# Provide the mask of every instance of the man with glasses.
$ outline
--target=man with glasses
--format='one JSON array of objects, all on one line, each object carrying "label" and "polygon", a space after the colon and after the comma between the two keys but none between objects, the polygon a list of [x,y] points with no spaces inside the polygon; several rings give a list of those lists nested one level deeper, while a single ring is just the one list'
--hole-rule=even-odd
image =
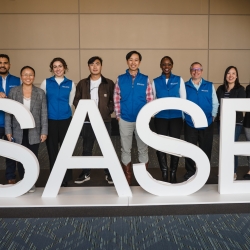
[{"label": "man with glasses", "polygon": [[[191,76],[190,80],[185,83],[186,86],[187,100],[191,101],[198,105],[202,109],[206,116],[208,124],[208,127],[202,128],[195,128],[192,120],[190,116],[185,113],[184,134],[186,141],[199,146],[205,153],[210,161],[211,157],[213,138],[213,122],[217,114],[219,104],[215,90],[212,82],[207,81],[202,78],[203,69],[201,63],[197,62],[193,62],[190,67],[190,72]],[[186,180],[195,174],[196,169],[195,166],[195,162],[189,158],[185,158],[185,166],[187,173],[183,176]]]},{"label": "man with glasses", "polygon": [[[80,99],[89,99],[94,100],[99,109],[100,113],[102,117],[108,132],[111,136],[111,114],[113,113],[114,107],[113,100],[114,82],[109,79],[104,77],[101,73],[103,59],[97,56],[94,56],[88,60],[88,66],[90,74],[87,78],[83,79],[77,84],[75,97],[73,103],[76,108]],[[83,149],[82,156],[92,156],[92,152],[94,144],[96,138],[88,117],[87,115],[82,131],[83,145]],[[75,181],[77,185],[90,180],[90,169],[83,169],[81,174],[79,176]],[[108,184],[113,184],[111,176],[108,169],[104,169],[105,174],[105,178]]]},{"label": "man with glasses", "polygon": [[[9,75],[10,64],[10,60],[8,55],[4,54],[0,54],[0,98],[7,98],[8,95],[11,88],[15,87],[20,85],[20,78],[17,77],[10,74]],[[6,158],[6,172],[5,174],[8,181],[8,184],[14,184],[16,183],[15,179],[16,177],[15,173],[16,169],[16,162],[13,160]],[[5,135],[5,113],[2,111],[0,111],[0,138],[4,137],[6,141],[7,139]]]}]

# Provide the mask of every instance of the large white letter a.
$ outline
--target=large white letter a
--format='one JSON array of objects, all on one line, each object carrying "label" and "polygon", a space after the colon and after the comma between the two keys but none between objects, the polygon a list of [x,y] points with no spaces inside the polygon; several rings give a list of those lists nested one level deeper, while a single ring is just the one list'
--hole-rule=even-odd
[{"label": "large white letter a", "polygon": [[[123,172],[119,161],[109,136],[101,116],[97,107],[93,100],[80,100],[62,145],[46,186],[43,193],[42,197],[56,197],[59,191],[60,186],[67,169],[68,168],[76,169],[91,168],[105,168],[109,169],[111,175],[116,189],[119,196],[132,196],[132,194]],[[73,152],[85,119],[87,112],[91,123],[92,127],[102,152],[104,156],[72,156]]]}]

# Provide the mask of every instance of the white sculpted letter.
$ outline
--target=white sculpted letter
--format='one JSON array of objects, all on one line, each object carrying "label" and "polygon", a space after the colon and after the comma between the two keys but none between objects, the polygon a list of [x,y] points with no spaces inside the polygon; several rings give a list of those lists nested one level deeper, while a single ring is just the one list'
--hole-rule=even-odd
[{"label": "white sculpted letter", "polygon": [[[99,111],[94,101],[92,100],[80,100],[62,145],[46,186],[43,193],[42,197],[56,197],[59,191],[60,186],[67,169],[68,168],[76,169],[91,168],[105,168],[109,169],[111,175],[118,194],[120,196],[133,196],[126,180],[119,161]],[[92,127],[102,152],[104,156],[72,156],[73,152],[81,130],[87,113],[91,122]]]},{"label": "white sculpted letter", "polygon": [[[27,192],[35,183],[39,175],[39,164],[37,159],[35,155],[27,148],[21,145],[12,142],[6,141],[0,139],[1,156],[13,159],[13,160],[18,161],[22,163],[25,170],[25,174],[23,179],[15,185],[7,186],[9,185],[0,185],[0,197],[17,197]],[[29,128],[35,128],[35,123],[32,114],[20,103],[15,101],[3,98],[0,98],[0,109],[5,112],[10,113],[14,115],[18,121],[22,129]]]},{"label": "white sculpted letter", "polygon": [[250,193],[250,181],[242,180],[244,181],[233,181],[234,167],[234,155],[239,155],[250,156],[250,142],[234,142],[235,128],[236,115],[236,111],[250,111],[250,99],[221,99],[221,103],[220,132],[220,144],[219,167],[219,194]]},{"label": "white sculpted letter", "polygon": [[133,167],[134,174],[141,187],[150,193],[160,196],[183,196],[191,194],[199,190],[204,185],[208,178],[210,171],[210,162],[206,155],[201,149],[194,145],[184,141],[170,137],[156,134],[150,130],[149,123],[151,116],[162,110],[169,109],[175,109],[182,110],[187,113],[192,117],[194,124],[196,128],[207,126],[207,120],[204,113],[199,106],[192,102],[181,98],[161,98],[149,103],[142,108],[137,118],[136,125],[137,130],[140,137],[144,142],[157,150],[170,154],[175,154],[173,155],[188,157],[194,160],[196,164],[196,174],[186,182],[177,184],[172,184],[155,180],[146,170],[144,164],[134,164]]}]

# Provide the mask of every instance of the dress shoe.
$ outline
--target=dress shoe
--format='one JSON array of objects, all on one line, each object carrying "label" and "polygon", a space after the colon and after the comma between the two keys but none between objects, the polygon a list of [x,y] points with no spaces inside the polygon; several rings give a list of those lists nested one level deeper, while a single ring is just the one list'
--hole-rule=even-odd
[{"label": "dress shoe", "polygon": [[16,184],[16,180],[14,179],[10,179],[9,181],[8,179],[8,184]]},{"label": "dress shoe", "polygon": [[184,175],[184,179],[187,180],[194,175],[194,173],[188,172]]},{"label": "dress shoe", "polygon": [[250,180],[250,173],[249,175],[248,173],[244,175],[243,178],[247,180]]},{"label": "dress shoe", "polygon": [[68,182],[67,181],[63,181],[61,185],[61,187],[67,187],[68,186]]}]

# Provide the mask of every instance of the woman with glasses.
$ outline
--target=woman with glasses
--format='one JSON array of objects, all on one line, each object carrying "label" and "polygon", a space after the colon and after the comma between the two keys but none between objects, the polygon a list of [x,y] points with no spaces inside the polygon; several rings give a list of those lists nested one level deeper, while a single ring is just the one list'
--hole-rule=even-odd
[{"label": "woman with glasses", "polygon": [[[173,97],[186,99],[186,91],[184,82],[182,78],[172,73],[173,66],[173,62],[172,58],[168,56],[164,56],[160,62],[160,67],[162,71],[161,75],[153,80],[152,87],[153,87],[154,99],[169,97]],[[156,132],[159,134],[176,138],[180,138],[182,128],[183,124],[182,111],[178,110],[163,110],[156,114],[154,120]],[[162,171],[162,180],[168,183],[168,167],[166,155],[164,152],[156,151],[157,156],[161,171]],[[179,161],[179,157],[171,155],[170,169],[170,183],[176,183],[176,173]]]},{"label": "woman with glasses", "polygon": [[[50,64],[50,71],[52,72],[53,76],[44,80],[41,85],[41,87],[45,92],[47,98],[48,114],[48,132],[47,147],[49,156],[50,166],[50,170],[52,170],[57,157],[59,151],[58,147],[62,145],[64,138],[66,134],[72,118],[72,113],[71,106],[72,106],[75,94],[75,85],[73,81],[66,78],[65,74],[68,69],[67,65],[64,59],[58,57],[53,59]],[[66,187],[68,183],[72,178],[72,169],[68,169],[63,179],[62,186]]]},{"label": "woman with glasses", "polygon": [[[234,66],[230,66],[225,70],[224,77],[224,83],[218,87],[217,91],[216,92],[218,99],[219,103],[221,103],[221,99],[224,98],[245,98],[246,96],[244,87],[240,84],[239,79],[238,71],[236,67]],[[243,121],[243,112],[236,112],[236,116],[235,135],[235,141],[238,141],[242,129]],[[238,156],[234,156],[234,180],[238,179],[237,178],[238,158]],[[218,122],[218,126],[220,129],[220,110],[219,108],[217,118]]]},{"label": "woman with glasses", "polygon": [[[5,129],[6,135],[9,141],[13,141],[26,147],[29,149],[38,157],[38,151],[40,142],[44,142],[47,138],[48,131],[47,108],[46,97],[44,91],[39,88],[35,87],[33,84],[35,77],[35,71],[31,66],[26,66],[21,69],[21,79],[22,85],[11,89],[8,98],[14,100],[23,104],[30,111],[34,118],[35,124],[35,128],[27,129],[21,129],[20,125],[13,114],[5,113]],[[23,179],[24,175],[24,169],[22,164],[18,161],[17,166],[20,179]],[[35,187],[34,185],[29,192],[35,192]]]}]

